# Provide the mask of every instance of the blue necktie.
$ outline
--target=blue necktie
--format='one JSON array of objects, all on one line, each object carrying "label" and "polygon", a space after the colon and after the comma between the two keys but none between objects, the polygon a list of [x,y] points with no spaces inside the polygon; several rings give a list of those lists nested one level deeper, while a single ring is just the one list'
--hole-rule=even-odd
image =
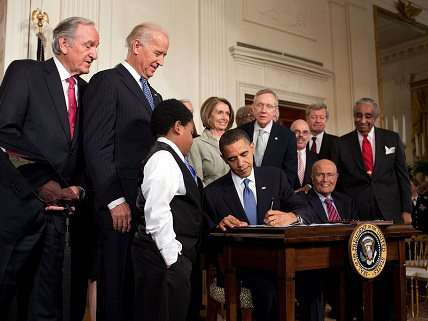
[{"label": "blue necktie", "polygon": [[141,77],[140,80],[140,84],[141,82],[143,92],[146,98],[147,99],[152,110],[154,110],[155,106],[154,107],[154,102],[151,91],[150,90],[147,80],[145,78]]},{"label": "blue necktie", "polygon": [[243,182],[245,186],[244,188],[243,195],[244,208],[245,212],[250,224],[252,225],[256,225],[257,223],[257,208],[256,201],[254,195],[252,191],[249,187],[250,180],[247,177]]},{"label": "blue necktie", "polygon": [[197,175],[195,170],[193,166],[189,163],[187,159],[185,159],[185,164],[192,176],[196,183],[197,183]]}]

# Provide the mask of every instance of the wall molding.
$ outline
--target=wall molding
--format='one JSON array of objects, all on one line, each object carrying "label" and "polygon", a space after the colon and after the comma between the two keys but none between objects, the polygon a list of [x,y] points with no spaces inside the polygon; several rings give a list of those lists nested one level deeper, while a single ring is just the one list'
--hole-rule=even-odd
[{"label": "wall molding", "polygon": [[333,78],[334,74],[332,71],[314,64],[295,58],[265,51],[248,48],[244,48],[239,46],[231,46],[229,50],[232,57],[236,62],[242,62],[265,67],[268,66],[274,69],[280,69],[299,74],[312,79],[324,80],[325,81]]}]

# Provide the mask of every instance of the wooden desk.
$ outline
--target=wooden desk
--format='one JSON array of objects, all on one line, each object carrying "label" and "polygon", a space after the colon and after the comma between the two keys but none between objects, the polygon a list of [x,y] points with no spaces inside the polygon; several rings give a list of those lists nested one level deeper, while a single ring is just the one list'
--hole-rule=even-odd
[{"label": "wooden desk", "polygon": [[[210,233],[210,241],[222,246],[224,250],[225,275],[226,319],[230,321],[237,321],[239,305],[239,290],[237,286],[236,273],[236,268],[250,268],[273,271],[278,277],[279,312],[280,320],[295,321],[295,272],[322,269],[334,269],[342,271],[339,277],[343,280],[347,270],[350,273],[350,265],[348,255],[348,240],[355,226],[349,225],[327,225],[310,227],[304,226],[296,226],[285,228],[258,227],[254,228],[241,228],[226,232],[216,232]],[[383,233],[387,242],[387,264],[392,272],[394,283],[394,306],[400,321],[406,321],[406,313],[405,246],[404,239],[414,234],[415,230],[412,226],[404,225],[390,225],[388,226],[379,226]],[[362,297],[364,309],[364,321],[373,321],[373,280],[362,280]],[[339,303],[338,320],[344,320],[345,316],[344,305]],[[342,286],[339,290],[341,298],[345,298],[346,291]]]}]

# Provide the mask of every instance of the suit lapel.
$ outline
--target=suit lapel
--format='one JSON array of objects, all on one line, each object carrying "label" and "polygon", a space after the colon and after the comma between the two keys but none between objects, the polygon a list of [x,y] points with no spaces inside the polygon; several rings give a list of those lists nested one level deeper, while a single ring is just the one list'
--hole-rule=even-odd
[{"label": "suit lapel", "polygon": [[328,223],[328,221],[326,213],[322,204],[321,201],[316,193],[312,190],[309,193],[309,202],[314,210],[315,214],[318,216],[322,223]]},{"label": "suit lapel", "polygon": [[339,197],[333,192],[331,196],[338,212],[342,220],[345,219],[349,218],[347,217],[349,216],[345,215],[347,211],[343,203],[343,200]]},{"label": "suit lapel", "polygon": [[375,133],[374,131],[375,137],[375,153],[373,175],[377,174],[376,173],[382,165],[382,161],[384,160],[384,156],[385,152],[384,147],[386,145],[380,132],[375,127]]},{"label": "suit lapel", "polygon": [[63,89],[60,77],[57,69],[53,60],[51,59],[45,62],[45,81],[50,95],[52,99],[55,112],[58,118],[66,136],[69,141],[71,139],[69,126],[68,119],[66,103]]},{"label": "suit lapel", "polygon": [[239,219],[244,221],[249,222],[236,190],[231,176],[231,172],[230,171],[227,175],[226,180],[223,185],[224,193],[224,200],[225,202],[231,210],[232,212],[231,214]]},{"label": "suit lapel", "polygon": [[[271,207],[272,202],[274,201],[270,182],[270,178],[266,178],[260,173],[262,168],[254,168],[255,174],[256,185],[257,197],[257,210],[258,222],[263,222],[266,213]],[[279,208],[274,208],[277,209]]]},{"label": "suit lapel", "polygon": [[353,155],[353,159],[355,160],[357,164],[364,173],[366,172],[366,171],[363,164],[362,155],[360,145],[358,139],[358,135],[356,130],[355,130],[352,135],[351,138],[350,148]]},{"label": "suit lapel", "polygon": [[271,131],[269,137],[266,147],[262,162],[262,166],[263,164],[267,160],[268,160],[271,155],[275,155],[275,151],[277,148],[279,144],[281,144],[280,138],[279,135],[279,129],[278,125],[274,122],[273,121]]},{"label": "suit lapel", "polygon": [[116,68],[120,75],[125,85],[136,97],[141,103],[147,111],[151,114],[152,110],[141,88],[132,76],[125,67],[121,64],[120,64],[116,66]]}]

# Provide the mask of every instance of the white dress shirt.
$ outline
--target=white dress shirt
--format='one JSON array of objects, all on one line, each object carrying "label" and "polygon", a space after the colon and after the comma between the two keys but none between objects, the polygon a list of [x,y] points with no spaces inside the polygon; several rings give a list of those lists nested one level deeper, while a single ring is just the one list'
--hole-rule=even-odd
[{"label": "white dress shirt", "polygon": [[311,139],[309,141],[309,150],[311,150],[313,144],[313,140],[312,137],[316,137],[316,153],[319,154],[323,138],[324,134],[324,131],[319,134],[315,136],[316,135],[311,135]]},{"label": "white dress shirt", "polygon": [[[151,235],[157,246],[165,262],[168,267],[177,261],[178,256],[181,252],[182,248],[182,244],[176,239],[176,235],[173,226],[173,215],[171,211],[170,203],[175,195],[185,195],[186,193],[182,171],[171,153],[165,150],[161,150],[153,154],[147,162],[144,168],[144,178],[141,186],[141,190],[145,200],[144,213],[146,225],[146,232]],[[165,137],[161,137],[156,140],[167,144],[177,153],[184,163],[184,157],[176,145]]]},{"label": "white dress shirt", "polygon": [[252,169],[251,174],[247,177],[242,178],[237,175],[232,171],[231,173],[233,182],[238,195],[240,201],[243,208],[245,209],[243,199],[243,194],[245,186],[244,184],[244,180],[248,178],[250,181],[248,185],[251,191],[253,192],[256,203],[257,205],[256,181],[255,183],[254,169]]},{"label": "white dress shirt", "polygon": [[[71,75],[57,58],[54,55],[53,59],[60,76],[62,86],[66,104],[67,112],[69,104],[68,100],[68,91],[69,83],[65,80],[70,79]],[[74,86],[75,96],[77,98],[78,96],[78,87],[77,82],[78,84],[76,77],[73,77],[75,81],[76,85]],[[77,107],[79,107],[79,100],[80,99],[76,99],[77,104]]]},{"label": "white dress shirt", "polygon": [[[367,136],[369,142],[370,142],[372,150],[373,160],[373,166],[375,163],[375,140],[374,129],[374,125]],[[363,136],[360,132],[357,131],[358,135],[358,139],[360,147],[360,150],[362,150],[362,146]]]},{"label": "white dress shirt", "polygon": [[[125,67],[132,77],[133,78],[134,78],[140,88],[142,88],[142,86],[140,80],[141,76],[138,73],[128,62],[124,61],[121,64]],[[106,206],[111,210],[115,207],[125,202],[126,201],[124,197],[121,197],[111,202]]]}]

